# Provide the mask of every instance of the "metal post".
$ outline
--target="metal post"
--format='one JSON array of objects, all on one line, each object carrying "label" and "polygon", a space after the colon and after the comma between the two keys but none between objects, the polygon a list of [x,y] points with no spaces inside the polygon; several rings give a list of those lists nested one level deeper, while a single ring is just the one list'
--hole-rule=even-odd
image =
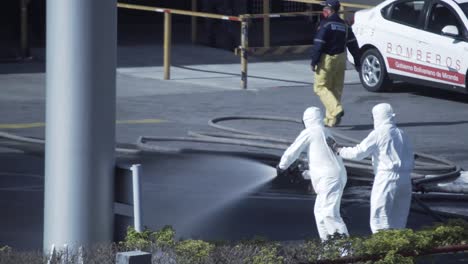
[{"label": "metal post", "polygon": [[170,78],[170,73],[171,53],[171,34],[172,26],[171,15],[170,11],[165,11],[164,16],[164,80],[169,80]]},{"label": "metal post", "polygon": [[263,12],[264,16],[263,23],[263,35],[264,47],[270,47],[270,16],[269,18],[270,10],[270,0],[263,0]]},{"label": "metal post", "polygon": [[53,243],[50,248],[50,252],[47,259],[47,264],[52,264],[56,262],[55,260],[56,258],[56,254],[57,256],[55,246]]},{"label": "metal post", "polygon": [[21,57],[24,59],[30,57],[30,52],[28,36],[28,8],[29,0],[21,0],[21,12],[20,16],[21,38],[20,45],[21,53]]},{"label": "metal post", "polygon": [[111,242],[113,237],[113,215],[115,155],[116,69],[117,13],[116,0],[47,0],[46,93],[46,120],[44,233],[43,248],[48,251],[53,244],[59,245],[67,244],[75,252],[79,247]]},{"label": "metal post", "polygon": [[249,18],[245,16],[242,16],[241,19],[241,88],[243,89],[247,89],[248,67],[248,53],[247,51],[249,46],[248,41]]},{"label": "metal post", "polygon": [[134,164],[136,165],[132,165],[131,169],[132,173],[132,178],[133,200],[134,222],[134,227],[137,232],[142,232],[143,230],[142,219],[141,198],[141,190],[140,173],[141,165],[139,164]]},{"label": "metal post", "polygon": [[[192,36],[191,38],[193,43],[195,44],[197,40],[197,18],[196,16],[192,16],[191,19],[191,32]],[[192,10],[193,12],[197,12],[198,7],[197,6],[197,0],[192,0],[191,5]]]}]

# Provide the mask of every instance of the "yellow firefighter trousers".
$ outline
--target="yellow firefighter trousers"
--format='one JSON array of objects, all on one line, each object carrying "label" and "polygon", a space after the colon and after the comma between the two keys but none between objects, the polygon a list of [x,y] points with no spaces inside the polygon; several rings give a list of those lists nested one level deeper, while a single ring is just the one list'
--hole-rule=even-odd
[{"label": "yellow firefighter trousers", "polygon": [[324,122],[328,126],[334,126],[336,123],[336,117],[339,113],[343,112],[343,108],[341,104],[341,98],[343,89],[346,64],[346,51],[340,54],[334,55],[323,54],[315,73],[314,92],[318,95],[326,110]]}]

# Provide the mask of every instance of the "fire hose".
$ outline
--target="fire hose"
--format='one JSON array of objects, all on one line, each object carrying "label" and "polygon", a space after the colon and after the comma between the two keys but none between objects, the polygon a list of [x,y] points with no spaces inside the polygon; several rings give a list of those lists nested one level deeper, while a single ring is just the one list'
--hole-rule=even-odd
[{"label": "fire hose", "polygon": [[[200,143],[232,145],[257,148],[262,149],[270,149],[280,151],[284,151],[293,141],[293,140],[235,128],[227,126],[221,125],[221,122],[237,120],[247,120],[283,122],[302,124],[302,120],[284,117],[264,116],[227,116],[225,117],[220,117],[209,120],[208,125],[224,132],[199,132],[189,131],[187,137],[156,137],[142,136],[137,139],[136,147],[116,148],[116,152],[120,154],[136,154],[142,151],[148,152],[169,153],[201,152],[205,151],[222,153],[224,151],[213,151],[183,147],[182,148],[162,146],[155,143],[158,142],[196,142]],[[413,190],[419,195],[413,195],[415,202],[419,204],[423,210],[427,212],[434,217],[438,222],[442,219],[421,201],[426,195],[432,199],[436,198],[462,200],[467,200],[468,191],[466,187],[453,192],[438,189],[437,184],[441,183],[452,182],[460,176],[461,168],[449,161],[439,157],[422,153],[415,153],[415,166],[412,174]],[[349,160],[344,160],[346,170],[368,175],[373,175],[372,160],[366,159],[361,161]],[[4,138],[16,141],[32,144],[43,144],[46,142],[42,139],[18,136],[0,131],[0,138]],[[339,141],[341,145],[348,146],[358,143],[358,141],[341,133],[336,129],[330,129],[335,138]],[[267,158],[275,158],[279,159],[279,157],[268,153],[257,153],[250,151],[241,151],[237,153],[258,159]],[[361,177],[360,179],[365,181],[372,182],[372,177]],[[449,193],[456,193],[460,195],[446,195]],[[232,151],[226,151],[223,153],[232,153]],[[432,193],[425,193],[429,189]]]},{"label": "fire hose", "polygon": [[[228,144],[267,149],[284,150],[294,141],[291,140],[255,132],[234,128],[227,126],[221,125],[220,122],[236,120],[257,120],[281,122],[286,122],[302,124],[302,120],[282,117],[262,116],[226,116],[212,119],[208,121],[209,126],[224,132],[188,132],[189,137],[140,137],[137,142],[137,147],[142,150],[159,152],[163,151],[178,152],[183,152],[191,149],[183,148],[171,148],[165,147],[155,144],[155,142],[171,141],[200,142],[218,144]],[[438,197],[448,200],[453,198],[456,200],[468,200],[468,190],[463,189],[453,193],[462,194],[447,196],[447,191],[440,192],[437,187],[437,183],[443,183],[450,182],[456,179],[460,176],[461,168],[453,163],[445,159],[431,155],[422,153],[415,153],[415,166],[412,174],[411,174],[414,192],[419,195],[413,195],[415,203],[425,212],[431,216],[437,221],[444,221],[440,214],[435,212],[422,201],[425,197],[426,189],[431,189],[430,198]],[[358,172],[373,175],[372,161],[369,158],[361,161],[349,160],[343,160],[348,171]],[[350,146],[359,142],[354,139],[346,136],[334,129],[330,129],[335,138],[340,141],[340,145]],[[374,179],[371,178],[363,178],[370,182]]]}]

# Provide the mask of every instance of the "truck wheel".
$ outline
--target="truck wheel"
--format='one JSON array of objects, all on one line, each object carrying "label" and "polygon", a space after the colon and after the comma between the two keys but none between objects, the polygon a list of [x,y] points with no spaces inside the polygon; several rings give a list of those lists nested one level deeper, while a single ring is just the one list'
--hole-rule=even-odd
[{"label": "truck wheel", "polygon": [[361,82],[365,89],[371,92],[382,92],[392,83],[388,76],[384,60],[380,54],[376,49],[370,49],[365,51],[361,58],[361,67],[359,75]]}]

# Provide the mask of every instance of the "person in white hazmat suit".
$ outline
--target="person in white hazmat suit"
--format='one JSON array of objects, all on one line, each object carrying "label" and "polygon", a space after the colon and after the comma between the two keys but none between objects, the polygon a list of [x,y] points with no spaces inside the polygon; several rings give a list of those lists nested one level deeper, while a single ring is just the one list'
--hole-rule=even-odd
[{"label": "person in white hazmat suit", "polygon": [[300,155],[303,151],[307,151],[309,167],[309,173],[313,187],[317,195],[315,203],[314,212],[319,235],[322,241],[328,240],[328,236],[338,233],[349,236],[347,228],[340,214],[340,206],[342,194],[347,181],[346,170],[340,157],[336,155],[333,151],[327,144],[327,138],[332,136],[328,129],[324,127],[323,117],[319,108],[315,107],[310,107],[305,110],[303,117],[305,128],[299,135],[294,142],[284,153],[277,167],[278,171],[278,175],[282,174]]},{"label": "person in white hazmat suit", "polygon": [[354,147],[340,147],[336,145],[332,146],[335,150],[342,158],[349,159],[361,160],[371,155],[375,177],[371,193],[370,210],[370,226],[373,233],[387,229],[402,229],[406,227],[407,220],[409,213],[412,193],[411,174],[414,164],[414,153],[409,139],[405,133],[396,126],[394,119],[395,114],[390,104],[384,103],[376,105],[372,110],[374,122],[374,130],[359,144]]}]

